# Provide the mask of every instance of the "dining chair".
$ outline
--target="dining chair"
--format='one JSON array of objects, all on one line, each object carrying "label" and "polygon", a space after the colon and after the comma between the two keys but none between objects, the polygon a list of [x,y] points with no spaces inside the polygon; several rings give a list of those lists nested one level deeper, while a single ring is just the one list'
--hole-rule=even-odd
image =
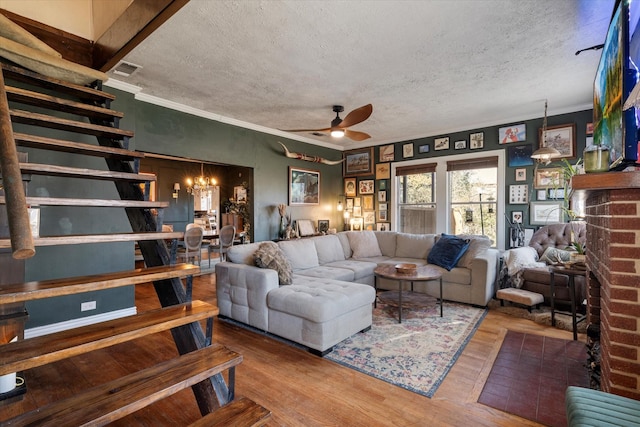
[{"label": "dining chair", "polygon": [[220,255],[220,260],[223,261],[226,259],[225,255],[230,247],[234,245],[233,244],[235,239],[236,229],[233,225],[225,225],[220,230],[219,237],[217,245],[209,245],[208,255],[209,259],[209,268],[211,265],[211,252],[218,252]]},{"label": "dining chair", "polygon": [[187,224],[184,236],[184,248],[180,248],[179,253],[180,256],[185,258],[185,262],[189,262],[191,258],[198,259],[198,265],[201,265],[201,256],[202,244],[204,233],[204,229],[200,226],[196,224]]}]

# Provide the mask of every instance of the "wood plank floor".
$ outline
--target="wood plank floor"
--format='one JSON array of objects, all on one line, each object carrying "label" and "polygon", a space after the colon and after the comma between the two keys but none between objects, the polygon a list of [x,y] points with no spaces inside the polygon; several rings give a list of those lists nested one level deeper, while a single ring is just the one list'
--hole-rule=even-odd
[{"label": "wood plank floor", "polygon": [[[236,395],[248,397],[272,411],[268,426],[539,426],[539,424],[494,409],[476,402],[498,352],[507,327],[511,330],[566,339],[571,339],[571,333],[539,325],[533,322],[490,311],[434,396],[430,399],[341,366],[280,342],[216,320],[214,327],[214,340],[244,355],[244,362],[236,369]],[[22,401],[0,406],[0,421],[95,385],[174,357],[177,353],[170,334],[166,332],[31,370],[26,373],[28,392]],[[124,426],[185,426],[200,417],[192,392],[185,390],[169,398],[150,406],[113,424]],[[216,304],[214,275],[204,275],[194,279],[194,298]],[[139,311],[160,307],[151,284],[136,286],[136,301]]]}]

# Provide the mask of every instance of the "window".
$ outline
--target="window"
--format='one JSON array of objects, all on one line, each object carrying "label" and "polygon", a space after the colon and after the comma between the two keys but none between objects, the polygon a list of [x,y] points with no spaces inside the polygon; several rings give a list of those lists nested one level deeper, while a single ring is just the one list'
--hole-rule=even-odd
[{"label": "window", "polygon": [[436,163],[431,164],[423,164],[416,167],[401,167],[396,169],[397,182],[398,188],[398,207],[399,219],[398,230],[402,232],[411,233],[435,233],[436,228],[435,201],[435,175]]}]

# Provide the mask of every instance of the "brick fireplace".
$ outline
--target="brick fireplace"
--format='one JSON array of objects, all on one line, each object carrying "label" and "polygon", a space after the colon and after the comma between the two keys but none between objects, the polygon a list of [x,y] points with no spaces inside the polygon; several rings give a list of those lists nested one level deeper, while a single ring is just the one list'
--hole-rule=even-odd
[{"label": "brick fireplace", "polygon": [[600,387],[604,391],[640,400],[640,172],[609,172],[609,173],[578,175],[573,177],[572,187],[575,192],[585,196],[587,231],[587,262],[588,270],[587,285],[588,289],[587,310],[589,326],[599,326],[600,333],[601,363]]}]

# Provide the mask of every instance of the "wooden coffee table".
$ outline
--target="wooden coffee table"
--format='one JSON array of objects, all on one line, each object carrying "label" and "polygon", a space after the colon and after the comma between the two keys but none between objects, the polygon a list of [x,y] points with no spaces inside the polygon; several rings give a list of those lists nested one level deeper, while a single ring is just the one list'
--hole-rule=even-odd
[{"label": "wooden coffee table", "polygon": [[374,270],[375,278],[374,286],[377,292],[377,278],[381,277],[399,282],[399,309],[399,323],[402,323],[402,291],[404,283],[408,282],[411,283],[411,287],[413,290],[413,282],[424,281],[439,280],[440,284],[440,293],[439,297],[440,311],[440,316],[443,317],[442,277],[442,273],[437,267],[429,265],[423,266],[418,266],[414,272],[410,273],[398,273],[394,264],[381,264]]}]

